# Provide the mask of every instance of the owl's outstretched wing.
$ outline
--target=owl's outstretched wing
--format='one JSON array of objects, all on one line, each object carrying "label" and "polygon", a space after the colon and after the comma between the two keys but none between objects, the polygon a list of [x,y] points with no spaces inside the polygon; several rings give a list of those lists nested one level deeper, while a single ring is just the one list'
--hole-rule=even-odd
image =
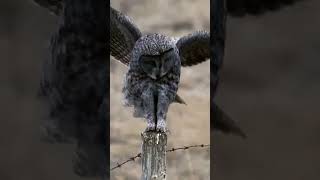
[{"label": "owl's outstretched wing", "polygon": [[129,64],[132,49],[133,49],[135,43],[142,35],[140,31],[137,27],[128,16],[126,16],[120,12],[110,7],[110,54],[118,60],[123,63],[127,65]]},{"label": "owl's outstretched wing", "polygon": [[46,8],[51,12],[56,15],[61,15],[63,8],[64,0],[34,0],[34,2],[42,7]]},{"label": "owl's outstretched wing", "polygon": [[184,66],[190,66],[198,64],[205,61],[210,58],[210,36],[209,32],[202,31],[198,31],[196,32],[180,38],[177,43],[177,47],[179,50],[180,55],[181,59],[181,65]]},{"label": "owl's outstretched wing", "polygon": [[274,11],[282,8],[283,7],[291,5],[297,2],[303,0],[227,0],[227,9],[228,13],[232,16],[240,17],[246,15],[246,14],[255,15],[259,15],[269,11]]},{"label": "owl's outstretched wing", "polygon": [[[130,60],[131,50],[133,49],[135,42],[143,35],[137,27],[129,17],[125,15],[111,7],[110,8],[110,54],[125,65],[128,65]],[[63,10],[64,0],[34,0],[34,2],[43,7],[48,9],[51,12],[56,15],[61,15]]]}]

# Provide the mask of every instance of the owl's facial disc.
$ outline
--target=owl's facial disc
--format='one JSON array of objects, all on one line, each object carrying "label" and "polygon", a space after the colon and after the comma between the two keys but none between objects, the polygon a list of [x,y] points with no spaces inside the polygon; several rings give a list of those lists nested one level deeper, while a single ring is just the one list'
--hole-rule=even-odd
[{"label": "owl's facial disc", "polygon": [[143,70],[150,78],[155,79],[159,79],[168,73],[168,71],[172,68],[174,64],[175,58],[176,57],[173,49],[172,48],[164,52],[159,55],[142,55],[140,58],[140,63],[141,67]]}]

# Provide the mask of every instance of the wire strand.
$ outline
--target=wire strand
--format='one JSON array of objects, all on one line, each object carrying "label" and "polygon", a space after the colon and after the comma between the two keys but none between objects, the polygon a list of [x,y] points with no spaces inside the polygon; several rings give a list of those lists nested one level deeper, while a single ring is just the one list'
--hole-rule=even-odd
[{"label": "wire strand", "polygon": [[[201,148],[208,147],[211,145],[209,144],[201,144],[199,145],[195,145],[185,146],[176,148],[172,148],[165,151],[168,152],[172,152],[182,150],[187,150],[193,148]],[[141,153],[138,153],[138,154],[132,157],[131,157],[125,161],[124,161],[120,163],[116,163],[117,165],[111,168],[110,171],[112,171],[113,170],[121,167],[125,164],[132,161],[136,161],[134,160],[141,157]]]}]

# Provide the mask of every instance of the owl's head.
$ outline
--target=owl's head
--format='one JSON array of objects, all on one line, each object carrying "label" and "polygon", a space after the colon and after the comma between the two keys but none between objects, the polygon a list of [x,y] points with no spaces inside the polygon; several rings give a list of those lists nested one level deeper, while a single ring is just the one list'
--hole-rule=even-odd
[{"label": "owl's head", "polygon": [[176,65],[180,65],[180,59],[179,52],[175,44],[175,40],[165,35],[157,34],[152,34],[150,35],[146,35],[141,37],[135,44],[133,51],[133,57],[132,61],[136,61],[140,67],[150,78],[155,79],[159,79],[164,76]]}]

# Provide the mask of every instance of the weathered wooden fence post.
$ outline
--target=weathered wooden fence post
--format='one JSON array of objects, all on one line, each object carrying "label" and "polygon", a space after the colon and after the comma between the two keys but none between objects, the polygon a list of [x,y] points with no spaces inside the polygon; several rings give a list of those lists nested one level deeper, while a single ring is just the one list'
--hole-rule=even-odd
[{"label": "weathered wooden fence post", "polygon": [[141,180],[165,180],[166,178],[166,153],[167,137],[166,133],[162,132],[156,132],[151,131],[147,132],[143,132],[141,135],[142,139],[142,151],[141,155],[142,161],[142,176]]}]

